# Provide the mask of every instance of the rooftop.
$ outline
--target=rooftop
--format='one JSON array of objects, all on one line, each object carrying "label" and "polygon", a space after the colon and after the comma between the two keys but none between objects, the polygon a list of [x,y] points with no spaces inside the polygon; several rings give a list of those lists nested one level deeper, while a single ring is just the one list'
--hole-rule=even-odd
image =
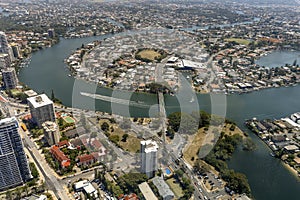
[{"label": "rooftop", "polygon": [[14,123],[13,122],[17,123],[17,121],[15,117],[10,117],[12,118],[5,118],[0,120],[0,126],[3,125],[10,123]]},{"label": "rooftop", "polygon": [[146,200],[156,200],[158,199],[155,195],[150,187],[147,182],[144,182],[140,184],[139,187],[139,188]]},{"label": "rooftop", "polygon": [[151,140],[144,140],[146,141],[141,141],[141,145],[145,145],[146,146],[145,149],[145,153],[154,152],[156,152],[158,150],[158,146],[156,142]]},{"label": "rooftop", "polygon": [[48,97],[46,94],[42,94],[37,96],[27,98],[27,101],[31,103],[35,109],[36,108],[41,107],[46,105],[53,104],[53,103]]},{"label": "rooftop", "polygon": [[43,129],[47,132],[51,132],[49,131],[53,132],[57,130],[57,128],[58,128],[56,123],[55,122],[47,121],[42,124]]},{"label": "rooftop", "polygon": [[174,198],[174,194],[169,187],[162,177],[156,177],[154,178],[153,179],[153,183],[157,188],[159,192],[160,195],[164,198],[168,196],[173,196]]}]

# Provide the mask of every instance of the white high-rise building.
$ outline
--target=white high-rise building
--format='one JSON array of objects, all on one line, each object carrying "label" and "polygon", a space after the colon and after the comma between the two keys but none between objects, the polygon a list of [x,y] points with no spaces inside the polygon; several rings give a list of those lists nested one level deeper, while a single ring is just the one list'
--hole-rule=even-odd
[{"label": "white high-rise building", "polygon": [[45,94],[42,94],[40,95],[28,98],[27,99],[31,114],[33,121],[37,124],[39,128],[42,128],[42,124],[47,121],[50,121],[55,122],[55,114],[54,110],[53,103]]},{"label": "white high-rise building", "polygon": [[0,31],[0,53],[3,53],[8,54],[9,52],[8,43],[6,35],[4,32]]},{"label": "white high-rise building", "polygon": [[2,76],[4,84],[6,89],[15,89],[17,87],[18,83],[18,81],[16,73],[14,68],[6,68],[8,69],[3,69],[2,72]]},{"label": "white high-rise building", "polygon": [[45,137],[49,145],[51,146],[58,143],[60,139],[60,134],[59,129],[56,123],[51,121],[47,121],[42,124],[42,125],[44,132]]},{"label": "white high-rise building", "polygon": [[19,134],[18,129],[18,123],[15,117],[11,118],[7,118],[0,120],[0,191],[20,185],[26,182],[32,178],[26,155],[25,154],[23,145],[22,140]]},{"label": "white high-rise building", "polygon": [[151,140],[147,140],[145,141],[141,141],[141,173],[144,173],[150,178],[154,177],[155,173],[155,172],[157,169],[157,158],[158,146],[156,142]]},{"label": "white high-rise building", "polygon": [[1,53],[0,54],[0,69],[5,69],[10,67],[11,65],[11,60],[9,54]]}]

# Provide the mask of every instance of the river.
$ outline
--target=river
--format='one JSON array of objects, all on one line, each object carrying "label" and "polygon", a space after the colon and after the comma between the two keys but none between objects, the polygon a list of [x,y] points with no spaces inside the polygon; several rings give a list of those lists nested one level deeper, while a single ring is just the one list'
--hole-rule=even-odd
[{"label": "river", "polygon": [[[53,88],[56,97],[63,101],[66,106],[73,106],[90,109],[96,108],[96,110],[111,112],[111,104],[100,100],[95,100],[80,95],[80,91],[107,95],[113,94],[114,97],[119,97],[152,105],[147,108],[138,108],[130,106],[118,105],[113,105],[114,113],[135,116],[142,116],[155,115],[157,99],[155,95],[143,94],[144,93],[136,94],[102,88],[98,88],[94,85],[73,78],[68,76],[69,72],[63,60],[68,57],[70,53],[80,47],[82,43],[88,43],[95,40],[103,39],[108,36],[72,39],[63,39],[53,47],[36,52],[32,56],[32,60],[28,67],[21,70],[18,76],[20,81],[26,84],[38,92],[44,92],[50,95]],[[247,175],[255,199],[262,200],[266,200],[299,199],[300,193],[300,187],[299,180],[286,170],[280,161],[269,156],[269,148],[253,134],[249,132],[250,136],[258,146],[257,150],[253,152],[246,152],[239,149],[235,152],[230,162],[228,163],[230,167]],[[267,118],[278,118],[287,116],[292,113],[300,110],[300,85],[294,87],[267,89],[255,92],[244,94],[235,94],[224,97],[222,101],[213,104],[214,107],[226,107],[226,117],[232,119],[237,122],[238,126],[247,131],[243,123],[245,119],[256,117],[260,119]],[[197,94],[200,109],[211,111],[211,101],[215,99],[215,96]],[[180,107],[177,98],[172,96],[166,96],[165,100],[167,113],[171,113],[175,111],[180,111]],[[188,103],[182,106],[192,110],[194,109]],[[280,61],[280,57],[276,56],[272,62]]]},{"label": "river", "polygon": [[296,61],[297,64],[300,64],[300,51],[274,51],[276,52],[272,52],[272,53],[262,57],[258,60],[257,59],[256,64],[272,68],[284,66],[287,64],[292,64]]}]

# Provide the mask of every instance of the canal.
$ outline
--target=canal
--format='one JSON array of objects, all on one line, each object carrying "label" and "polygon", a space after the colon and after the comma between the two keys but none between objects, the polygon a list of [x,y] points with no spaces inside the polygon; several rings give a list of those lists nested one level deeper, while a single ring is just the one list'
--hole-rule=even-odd
[{"label": "canal", "polygon": [[[154,116],[156,112],[156,106],[157,100],[155,95],[145,94],[142,93],[138,94],[120,91],[114,91],[104,88],[100,88],[93,84],[80,80],[76,80],[72,77],[68,76],[69,72],[63,61],[73,51],[84,43],[88,43],[95,40],[103,39],[108,36],[95,37],[72,39],[63,39],[56,45],[50,48],[39,51],[33,54],[31,63],[27,68],[23,68],[19,74],[19,80],[38,92],[44,92],[50,95],[52,89],[57,97],[67,106],[72,106],[89,109],[94,109],[106,112],[113,112],[118,114],[136,116]],[[226,112],[226,117],[236,121],[239,127],[247,131],[243,123],[245,119],[256,117],[260,119],[269,118],[278,118],[287,116],[292,113],[300,110],[300,85],[293,87],[268,89],[245,94],[235,94],[218,98],[218,96],[197,94],[199,108],[210,112],[215,107],[225,108]],[[258,146],[258,150],[251,152],[246,152],[239,149],[234,153],[232,160],[228,163],[230,167],[247,175],[255,199],[264,200],[298,199],[300,194],[300,185],[299,180],[295,177],[284,167],[280,161],[268,155],[270,151],[267,146],[251,133],[249,133],[250,136]],[[129,106],[112,104],[99,100],[95,100],[91,98],[80,95],[80,92],[96,93],[106,95],[127,99],[145,104],[144,108]],[[189,103],[191,97],[187,96],[186,103],[179,106],[179,102],[175,96],[166,96],[165,100],[167,113],[178,111],[183,107],[189,110],[193,110]],[[272,63],[280,63],[280,57],[275,56]],[[215,101],[215,99],[221,99],[221,101]],[[214,102],[212,106],[210,102]]]}]

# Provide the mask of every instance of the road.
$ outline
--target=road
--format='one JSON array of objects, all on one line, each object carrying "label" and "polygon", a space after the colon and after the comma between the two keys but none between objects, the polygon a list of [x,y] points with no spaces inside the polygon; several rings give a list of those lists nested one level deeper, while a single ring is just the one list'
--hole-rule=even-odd
[{"label": "road", "polygon": [[37,148],[36,147],[35,143],[30,140],[30,139],[25,132],[23,135],[24,141],[23,139],[24,145],[27,148],[35,162],[45,178],[45,183],[48,187],[49,189],[53,191],[56,196],[57,199],[67,200],[69,198],[66,192],[63,188],[56,176],[52,173],[55,173],[48,165],[46,161],[39,152]]},{"label": "road", "polygon": [[109,141],[108,137],[104,134],[104,132],[96,125],[98,124],[93,124],[93,122],[92,121],[88,121],[92,124],[91,129],[91,130],[89,131],[98,133],[98,138],[105,139],[106,142],[107,140],[108,148],[111,150],[116,153],[119,159],[116,162],[112,163],[114,169],[125,171],[128,171],[133,168],[134,165],[136,161],[135,160],[134,156],[130,155],[129,153],[125,152],[116,146],[116,145]]}]

